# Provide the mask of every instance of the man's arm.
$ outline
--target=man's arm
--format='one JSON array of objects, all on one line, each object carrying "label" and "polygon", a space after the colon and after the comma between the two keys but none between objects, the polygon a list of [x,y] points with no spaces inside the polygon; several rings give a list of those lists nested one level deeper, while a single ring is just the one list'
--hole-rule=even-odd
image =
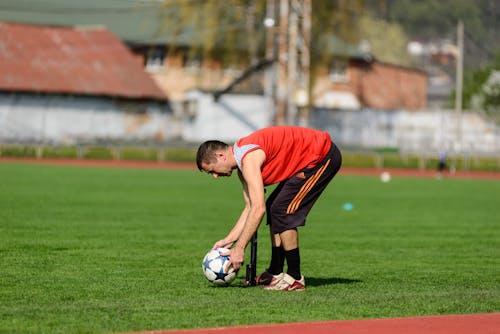
[{"label": "man's arm", "polygon": [[242,232],[244,226],[247,219],[248,214],[250,210],[250,204],[246,185],[240,171],[238,171],[238,176],[239,176],[243,186],[243,195],[245,202],[245,206],[233,228],[224,239],[218,241],[214,244],[213,249],[221,247],[230,248],[235,241],[238,240]]},{"label": "man's arm", "polygon": [[248,208],[248,213],[237,242],[231,252],[231,262],[235,270],[239,269],[244,260],[244,254],[246,246],[249,242],[254,234],[257,230],[266,211],[263,180],[262,181],[261,167],[265,159],[265,152],[259,149],[248,153],[243,162],[241,172],[240,178],[243,186],[246,205]]}]

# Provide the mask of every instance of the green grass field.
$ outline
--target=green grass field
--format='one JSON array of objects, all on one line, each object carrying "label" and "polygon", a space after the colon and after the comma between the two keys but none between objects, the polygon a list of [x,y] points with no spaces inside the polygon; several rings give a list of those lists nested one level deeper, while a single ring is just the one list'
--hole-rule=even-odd
[{"label": "green grass field", "polygon": [[[211,287],[202,274],[200,261],[215,241],[223,237],[239,214],[242,204],[241,191],[236,175],[229,179],[215,180],[195,170],[181,171],[67,167],[20,164],[0,164],[0,333],[106,333],[320,320],[349,319],[494,312],[500,312],[500,182],[480,180],[394,178],[390,183],[381,183],[377,177],[337,176],[311,212],[307,226],[301,230],[302,269],[306,277],[307,290],[303,292],[274,292],[242,287],[243,271],[231,286],[223,288]],[[259,231],[259,272],[269,263],[269,232],[263,224]],[[342,209],[347,201],[355,207],[350,212]]]}]

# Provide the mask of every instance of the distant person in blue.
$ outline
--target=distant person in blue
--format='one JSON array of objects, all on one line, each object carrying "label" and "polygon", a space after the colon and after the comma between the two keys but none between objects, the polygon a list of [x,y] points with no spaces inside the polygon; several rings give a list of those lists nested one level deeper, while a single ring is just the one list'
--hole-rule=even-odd
[{"label": "distant person in blue", "polygon": [[437,168],[438,176],[441,176],[443,172],[447,170],[447,153],[445,149],[443,148],[441,148],[439,152],[438,161],[438,166]]}]

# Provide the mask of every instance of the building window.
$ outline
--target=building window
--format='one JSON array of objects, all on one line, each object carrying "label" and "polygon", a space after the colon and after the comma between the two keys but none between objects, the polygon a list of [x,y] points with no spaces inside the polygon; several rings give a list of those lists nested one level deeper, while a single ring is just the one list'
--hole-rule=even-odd
[{"label": "building window", "polygon": [[163,69],[164,65],[165,56],[166,56],[165,48],[156,46],[150,48],[147,53],[146,62],[146,69],[149,71],[156,71],[162,69]]},{"label": "building window", "polygon": [[201,65],[201,61],[200,59],[192,58],[187,58],[185,61],[185,70],[188,72],[193,73],[197,73],[200,71]]},{"label": "building window", "polygon": [[182,107],[184,116],[189,122],[193,122],[195,119],[198,113],[198,104],[197,100],[191,99],[190,99],[183,101]]},{"label": "building window", "polygon": [[347,67],[347,61],[343,60],[335,60],[330,63],[329,70],[329,79],[333,82],[348,82]]}]

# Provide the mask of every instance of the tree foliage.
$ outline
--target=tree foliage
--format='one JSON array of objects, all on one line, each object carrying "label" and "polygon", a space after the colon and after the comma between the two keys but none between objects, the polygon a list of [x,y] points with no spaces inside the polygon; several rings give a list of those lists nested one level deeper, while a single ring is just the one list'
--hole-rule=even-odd
[{"label": "tree foliage", "polygon": [[379,60],[384,62],[406,66],[412,65],[407,52],[407,48],[408,38],[406,34],[402,29],[400,25],[377,19],[376,20],[373,16],[363,15],[359,21],[360,36],[369,43],[370,49],[370,53]]},{"label": "tree foliage", "polygon": [[255,58],[258,53],[262,53],[262,42],[264,38],[264,28],[262,24],[265,13],[265,0],[164,0],[162,5],[163,25],[162,29],[174,37],[174,45],[186,47],[190,49],[191,56],[210,55],[216,52],[220,59],[229,63],[240,63],[242,53],[251,58]]},{"label": "tree foliage", "polygon": [[352,43],[359,41],[359,32],[357,23],[364,10],[366,5],[364,0],[335,0],[333,1],[312,1],[312,37],[319,36],[325,33],[332,33],[347,42]]},{"label": "tree foliage", "polygon": [[498,52],[493,62],[485,67],[478,69],[467,68],[464,73],[463,102],[464,109],[477,109],[485,111],[488,115],[492,117],[498,122],[500,122],[500,52]]},{"label": "tree foliage", "polygon": [[[500,25],[500,2],[489,0],[379,0],[375,1],[357,0],[338,0],[316,1],[312,2],[312,30],[311,37],[314,48],[311,55],[313,64],[324,61],[326,56],[319,42],[325,34],[332,34],[346,42],[356,45],[363,39],[369,40],[373,51],[376,57],[389,61],[402,59],[403,40],[407,38],[433,39],[440,38],[456,39],[456,26],[459,19],[465,23],[465,64],[474,66],[486,64],[492,60],[495,48],[500,48],[500,41],[497,36]],[[266,13],[267,0],[163,0],[164,30],[177,37],[179,41],[190,40],[191,54],[211,54],[217,51],[218,57],[230,62],[244,62],[251,63],[253,59],[262,58],[264,54],[266,28],[263,23]],[[390,44],[389,34],[396,43]],[[275,0],[277,7],[281,0]]]},{"label": "tree foliage", "polygon": [[[266,16],[267,0],[163,0],[164,14],[164,30],[177,37],[179,42],[185,40],[189,36],[191,55],[210,55],[216,52],[218,57],[230,63],[239,62],[251,63],[264,56],[266,28],[263,23]],[[386,61],[401,60],[406,37],[397,24],[385,22],[373,16],[367,16],[367,11],[383,7],[385,1],[370,2],[363,0],[334,0],[332,1],[312,1],[311,34],[311,45],[314,46],[311,52],[313,66],[328,61],[329,55],[325,49],[321,47],[321,41],[327,36],[335,36],[341,40],[356,47],[365,39],[369,42],[376,57]],[[275,5],[279,7],[280,1],[275,0]]]},{"label": "tree foliage", "polygon": [[401,0],[399,1],[393,1],[391,7],[391,18],[401,23],[409,33],[415,36],[419,36],[422,38],[430,38],[438,36],[443,36],[443,32],[448,32],[449,37],[453,36],[457,22],[460,20],[464,20],[467,26],[476,33],[480,33],[482,28],[480,22],[480,13],[479,9],[474,1],[466,0],[443,0],[439,1],[431,0]]},{"label": "tree foliage", "polygon": [[500,2],[488,0],[442,0],[438,1],[432,0],[387,0],[387,19],[398,22],[409,36],[416,39],[428,40],[445,39],[456,40],[456,27],[459,20],[464,21],[465,31],[465,63],[473,66],[484,65],[493,60],[494,53],[490,50],[500,49],[500,41],[497,36],[500,28]]}]

